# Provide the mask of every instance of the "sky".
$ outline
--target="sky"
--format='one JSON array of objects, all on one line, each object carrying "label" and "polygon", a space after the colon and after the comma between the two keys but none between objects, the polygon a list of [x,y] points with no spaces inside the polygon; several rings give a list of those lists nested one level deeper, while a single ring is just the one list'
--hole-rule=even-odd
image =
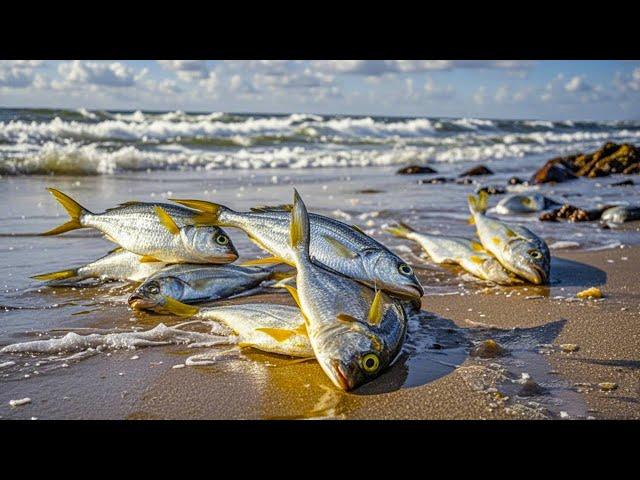
[{"label": "sky", "polygon": [[70,61],[0,60],[0,107],[14,107],[131,110],[176,110],[206,112],[302,113],[402,116],[601,120],[640,119],[640,61],[557,61],[483,60],[242,60],[235,61],[195,60],[104,61],[78,60]]}]

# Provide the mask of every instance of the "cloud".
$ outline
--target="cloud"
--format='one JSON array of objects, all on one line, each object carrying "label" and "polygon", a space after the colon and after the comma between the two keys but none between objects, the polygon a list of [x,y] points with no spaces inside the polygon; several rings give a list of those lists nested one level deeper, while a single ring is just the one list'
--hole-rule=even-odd
[{"label": "cloud", "polygon": [[487,90],[486,92],[486,87],[482,86],[481,86],[477,88],[472,97],[474,102],[478,105],[484,105],[488,97]]},{"label": "cloud", "polygon": [[534,66],[533,62],[529,61],[505,60],[325,60],[312,62],[313,66],[319,70],[341,74],[356,74],[370,76],[382,75],[393,72],[400,73],[411,73],[448,70],[464,68],[485,69],[500,69],[518,71],[528,70]]},{"label": "cloud", "polygon": [[584,80],[584,76],[573,76],[564,86],[565,91],[570,92],[579,92],[590,91],[593,87]]},{"label": "cloud", "polygon": [[435,84],[435,82],[430,78],[428,78],[424,85],[423,89],[427,97],[440,99],[444,99],[451,98],[455,93],[455,88],[451,85],[447,85],[443,87]]},{"label": "cloud", "polygon": [[121,88],[134,86],[138,80],[142,79],[147,74],[147,69],[143,69],[138,72],[120,62],[105,63],[87,62],[76,60],[69,63],[63,63],[58,66],[58,72],[62,79],[62,82],[54,81],[54,88],[62,89],[67,88],[75,84],[82,84]]},{"label": "cloud", "polygon": [[188,81],[207,78],[209,74],[209,68],[207,62],[202,60],[158,60],[157,63],[161,65],[164,69],[176,72],[176,74],[181,80]]},{"label": "cloud", "polygon": [[24,88],[33,85],[36,78],[36,74],[34,69],[42,65],[44,63],[39,60],[2,60],[0,63],[0,87],[15,88]]}]

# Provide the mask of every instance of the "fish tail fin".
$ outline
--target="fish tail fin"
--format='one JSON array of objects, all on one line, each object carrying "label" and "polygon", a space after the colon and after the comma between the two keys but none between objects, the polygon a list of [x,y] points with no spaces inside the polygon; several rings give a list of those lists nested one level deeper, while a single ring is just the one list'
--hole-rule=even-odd
[{"label": "fish tail fin", "polygon": [[406,238],[411,233],[416,231],[413,228],[406,224],[402,222],[398,222],[397,224],[389,227],[384,228],[385,231],[397,237]]},{"label": "fish tail fin", "polygon": [[183,199],[177,199],[171,198],[169,200],[197,211],[193,219],[196,225],[205,225],[226,226],[222,217],[223,214],[232,212],[232,210],[225,206],[211,202],[199,200]]},{"label": "fish tail fin", "polygon": [[291,213],[290,232],[290,245],[295,253],[296,265],[302,259],[309,259],[310,231],[310,224],[308,212],[304,203],[296,189],[294,189],[294,201]]},{"label": "fish tail fin", "polygon": [[43,281],[51,281],[68,279],[73,278],[78,276],[78,269],[69,269],[47,273],[35,275],[30,278]]},{"label": "fish tail fin", "polygon": [[472,214],[477,213],[485,213],[487,209],[488,205],[488,200],[489,196],[486,191],[481,191],[477,197],[470,195],[467,197],[468,199],[469,208]]},{"label": "fish tail fin", "polygon": [[56,235],[76,229],[83,228],[83,226],[80,219],[82,215],[91,213],[70,197],[56,189],[52,188],[47,188],[47,189],[65,209],[71,218],[69,221],[53,229],[41,234],[42,236]]}]

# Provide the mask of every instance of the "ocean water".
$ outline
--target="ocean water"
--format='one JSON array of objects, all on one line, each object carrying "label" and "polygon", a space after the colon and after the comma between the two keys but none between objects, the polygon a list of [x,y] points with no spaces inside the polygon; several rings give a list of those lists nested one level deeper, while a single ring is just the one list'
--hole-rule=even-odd
[{"label": "ocean water", "polygon": [[[202,198],[242,211],[257,205],[290,203],[294,186],[299,189],[309,209],[357,225],[398,253],[414,266],[428,294],[450,294],[463,288],[482,289],[487,285],[472,280],[457,268],[436,266],[421,258],[418,246],[383,233],[383,225],[401,220],[424,232],[473,236],[474,228],[467,223],[466,197],[482,185],[504,185],[512,175],[526,180],[544,161],[554,156],[594,150],[607,141],[639,143],[640,122],[596,122],[423,118],[390,118],[341,116],[163,112],[111,112],[76,110],[0,110],[0,262],[4,272],[0,288],[0,345],[62,336],[70,330],[81,334],[144,330],[168,321],[166,317],[132,314],[125,303],[132,287],[118,284],[72,289],[46,288],[29,276],[79,266],[103,255],[114,246],[93,230],[81,230],[58,237],[40,237],[36,235],[66,221],[66,214],[44,188],[57,187],[96,213],[126,200],[161,201],[168,197]],[[555,254],[568,245],[581,249],[617,248],[640,243],[638,227],[604,230],[596,223],[546,223],[535,214],[502,218],[527,226],[546,240]],[[510,191],[536,191],[586,209],[606,204],[639,203],[640,186],[613,187],[622,177],[582,179],[553,186],[531,187],[511,186]],[[0,362],[16,361],[15,365],[0,369],[0,382],[7,395],[20,396],[62,379],[66,368],[53,370],[39,380],[30,359],[0,356]],[[475,178],[472,184],[419,184],[418,178],[456,177],[464,170],[483,163],[496,174]],[[241,231],[227,230],[244,260],[264,255]],[[429,164],[439,173],[432,175],[394,175],[400,165]],[[550,296],[563,281],[560,268],[552,269],[552,288],[539,293]],[[112,365],[100,358],[88,360],[87,375]],[[148,355],[168,365],[166,353]],[[423,366],[410,362],[414,378]],[[503,196],[491,196],[491,207]]]}]

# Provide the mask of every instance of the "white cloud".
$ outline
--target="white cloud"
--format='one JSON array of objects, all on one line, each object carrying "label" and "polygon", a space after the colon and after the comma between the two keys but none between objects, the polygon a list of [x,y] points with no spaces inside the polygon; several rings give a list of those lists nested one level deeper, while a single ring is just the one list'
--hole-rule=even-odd
[{"label": "white cloud", "polygon": [[38,60],[0,60],[0,87],[15,88],[23,88],[31,86],[37,77],[33,69],[42,65],[42,61]]},{"label": "white cloud", "polygon": [[484,105],[488,97],[485,86],[481,86],[477,88],[472,97],[474,102],[479,105]]},{"label": "white cloud", "polygon": [[503,60],[325,60],[312,62],[313,66],[319,70],[345,74],[360,74],[369,76],[382,75],[390,72],[409,73],[456,69],[461,68],[498,69],[521,71],[529,69],[533,66],[533,62],[527,61]]},{"label": "white cloud", "polygon": [[570,92],[588,91],[592,89],[591,85],[584,80],[584,76],[574,76],[566,83],[564,87],[565,91]]},{"label": "white cloud", "polygon": [[110,87],[132,87],[147,74],[147,69],[143,69],[138,72],[120,62],[105,63],[87,62],[76,60],[69,63],[63,63],[58,66],[58,73],[63,78],[61,82],[55,82],[55,88],[63,89],[75,84],[96,85]]},{"label": "white cloud", "polygon": [[431,98],[435,98],[444,99],[449,98],[453,96],[455,92],[453,85],[447,85],[443,87],[435,84],[435,82],[430,78],[428,78],[424,85],[424,91],[427,96]]},{"label": "white cloud", "polygon": [[207,78],[209,74],[209,68],[206,61],[200,60],[158,60],[157,63],[167,70],[174,71],[180,80],[188,81]]}]

